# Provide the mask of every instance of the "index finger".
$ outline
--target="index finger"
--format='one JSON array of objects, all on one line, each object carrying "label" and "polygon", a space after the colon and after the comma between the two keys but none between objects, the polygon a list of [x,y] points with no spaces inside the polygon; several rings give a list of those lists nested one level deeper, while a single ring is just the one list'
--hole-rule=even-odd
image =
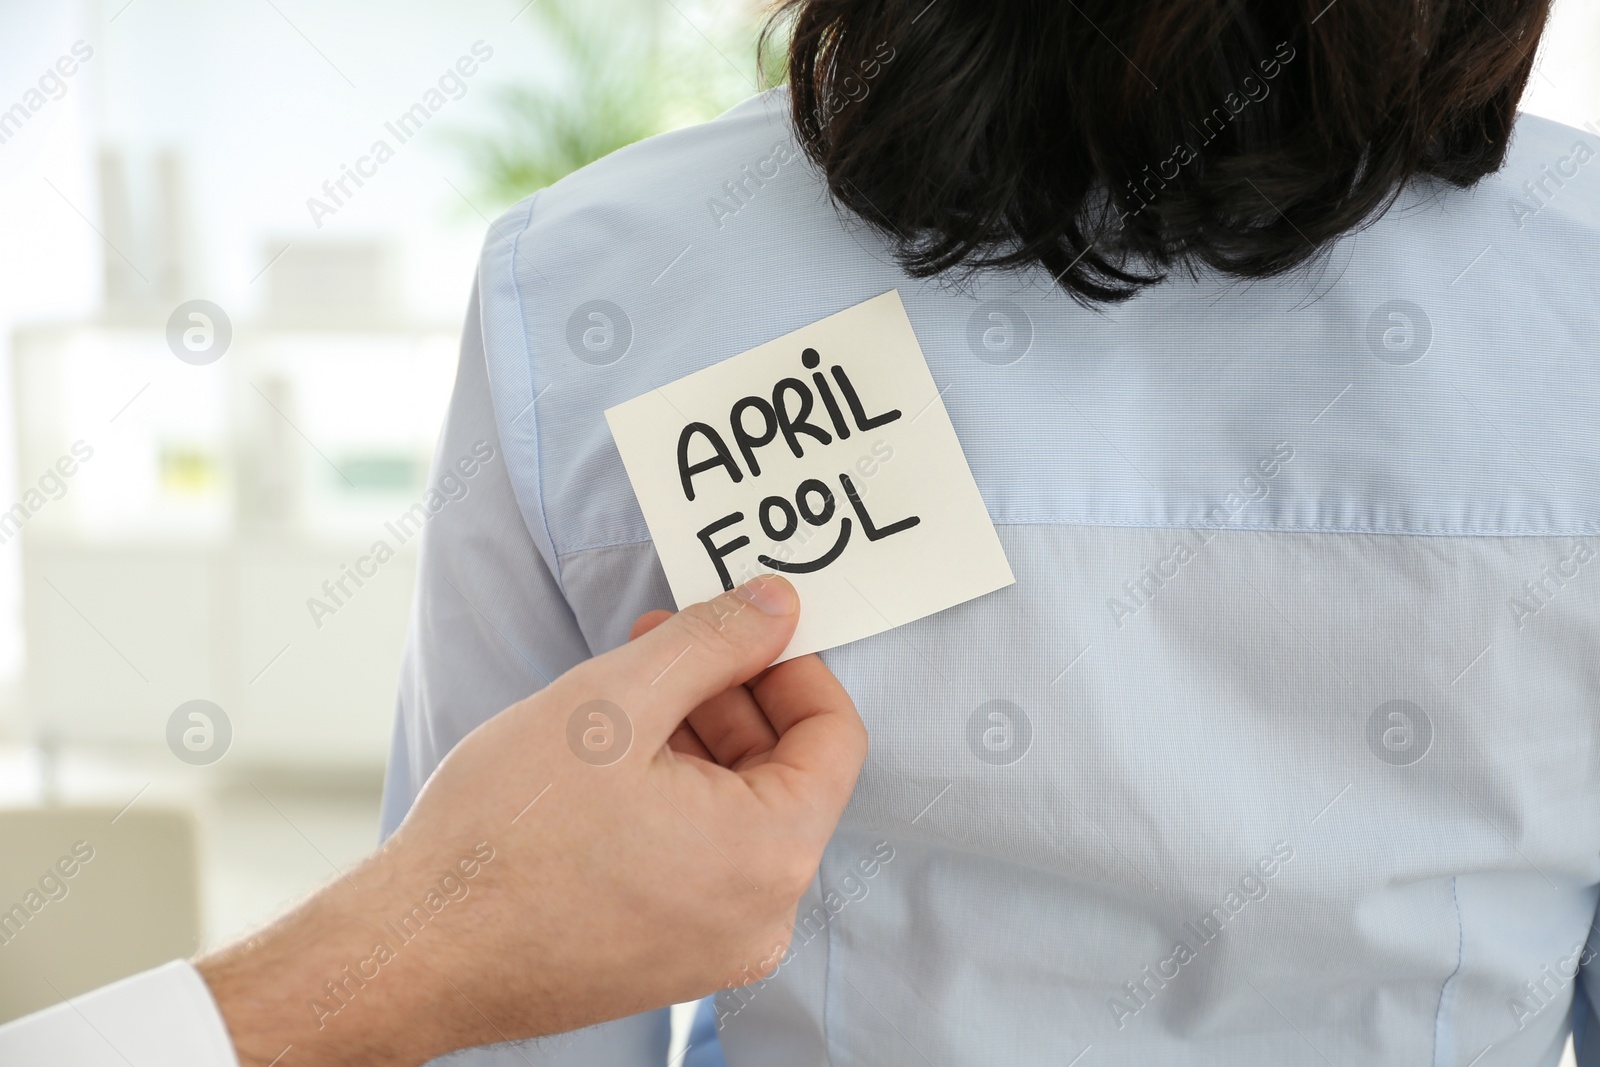
[{"label": "index finger", "polygon": [[763,763],[742,772],[756,789],[764,779],[776,779],[804,805],[831,816],[830,828],[844,810],[863,764],[868,746],[867,731],[849,693],[816,654],[803,656],[772,666],[750,689],[780,738]]},{"label": "index finger", "polygon": [[582,680],[578,685],[615,701],[631,715],[639,744],[653,753],[693,709],[731,687],[745,683],[771,664],[788,644],[798,622],[799,602],[792,585],[780,576],[766,574],[707,602],[690,605],[624,645],[573,669]]}]

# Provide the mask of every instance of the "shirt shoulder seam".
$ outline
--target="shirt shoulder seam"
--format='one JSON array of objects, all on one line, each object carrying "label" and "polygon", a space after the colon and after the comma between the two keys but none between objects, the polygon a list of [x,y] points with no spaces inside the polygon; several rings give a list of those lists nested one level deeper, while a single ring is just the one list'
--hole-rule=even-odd
[{"label": "shirt shoulder seam", "polygon": [[[521,250],[521,241],[531,228],[533,214],[539,194],[535,192],[528,199],[522,227],[509,239],[510,253],[507,263],[527,370],[530,394],[536,402],[539,394],[535,360],[532,350],[522,287],[517,284],[517,265]],[[559,564],[563,554],[557,547],[547,514],[543,470],[544,453],[542,427],[531,402],[528,413],[532,419],[532,432],[534,441],[533,474],[538,517],[545,540],[550,544],[552,556],[552,575],[557,587],[566,595]]]}]

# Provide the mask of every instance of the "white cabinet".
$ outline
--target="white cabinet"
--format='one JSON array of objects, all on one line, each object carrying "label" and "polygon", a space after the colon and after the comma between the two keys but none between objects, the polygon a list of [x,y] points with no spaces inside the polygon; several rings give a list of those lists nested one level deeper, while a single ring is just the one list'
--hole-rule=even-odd
[{"label": "white cabinet", "polygon": [[[235,325],[233,347],[215,364],[196,367],[175,359],[158,328],[80,326],[36,329],[18,335],[15,347],[21,488],[45,484],[20,516],[25,628],[25,722],[32,736],[68,745],[164,746],[171,712],[189,699],[211,700],[228,715],[234,737],[224,759],[239,764],[379,765],[386,756],[415,570],[415,544],[407,544],[358,587],[345,572],[385,531],[383,524],[418,501],[454,373],[455,337],[441,332],[251,330]],[[313,596],[336,610],[315,619],[306,602]],[[323,586],[343,579],[344,588],[331,597]]]},{"label": "white cabinet", "polygon": [[179,705],[193,699],[211,700],[227,713],[233,734],[226,761],[327,766],[381,763],[386,754],[415,569],[415,554],[404,549],[318,627],[304,603],[363,550],[231,545],[184,550],[52,546],[30,547],[25,556],[26,693],[35,731],[64,744],[164,746],[168,718]]}]

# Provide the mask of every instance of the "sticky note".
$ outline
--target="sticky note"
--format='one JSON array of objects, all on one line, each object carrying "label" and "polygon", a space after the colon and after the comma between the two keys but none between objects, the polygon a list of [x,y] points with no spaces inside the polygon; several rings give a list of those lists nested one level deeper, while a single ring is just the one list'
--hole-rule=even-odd
[{"label": "sticky note", "polygon": [[1013,583],[1013,576],[897,290],[888,292],[606,410],[606,417],[678,606],[708,599],[761,573],[780,572],[795,584],[801,599],[801,621],[783,659],[844,644],[927,616]]}]

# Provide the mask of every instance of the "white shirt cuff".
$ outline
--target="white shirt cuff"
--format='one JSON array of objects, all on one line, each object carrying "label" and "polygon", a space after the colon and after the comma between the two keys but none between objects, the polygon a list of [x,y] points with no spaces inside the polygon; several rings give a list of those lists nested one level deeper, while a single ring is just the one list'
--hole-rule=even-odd
[{"label": "white shirt cuff", "polygon": [[0,1063],[10,1067],[170,1067],[239,1067],[224,1021],[204,980],[186,960],[176,960],[0,1026]]}]

